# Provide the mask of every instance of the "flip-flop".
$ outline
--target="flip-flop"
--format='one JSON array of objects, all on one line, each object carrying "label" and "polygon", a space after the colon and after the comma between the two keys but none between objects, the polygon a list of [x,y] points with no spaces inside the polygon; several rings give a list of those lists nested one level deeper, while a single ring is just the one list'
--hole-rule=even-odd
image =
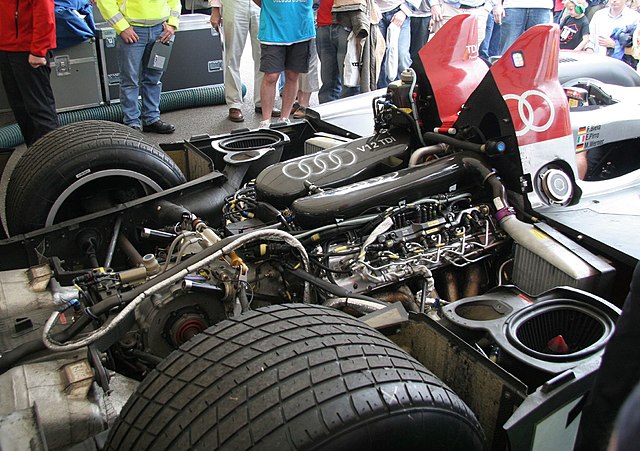
[{"label": "flip-flop", "polygon": [[305,117],[306,115],[306,107],[302,106],[299,106],[297,110],[292,114],[293,118],[297,119],[301,119]]}]

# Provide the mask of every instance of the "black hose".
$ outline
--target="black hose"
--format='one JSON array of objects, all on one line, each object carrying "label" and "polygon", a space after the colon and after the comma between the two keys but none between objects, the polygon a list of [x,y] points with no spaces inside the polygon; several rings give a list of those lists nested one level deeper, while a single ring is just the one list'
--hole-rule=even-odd
[{"label": "black hose", "polygon": [[[45,350],[46,347],[41,339],[37,339],[19,345],[13,349],[4,353],[0,357],[0,374],[3,374],[17,363],[26,357]],[[86,315],[81,317],[66,329],[53,335],[53,337],[56,341],[67,340],[73,337],[91,323],[92,319]]]},{"label": "black hose", "polygon": [[454,147],[465,150],[469,150],[479,152],[483,152],[484,148],[484,145],[474,143],[467,141],[461,140],[450,136],[437,133],[433,132],[425,132],[423,135],[423,139],[430,142],[443,143],[448,144]]},{"label": "black hose", "polygon": [[42,340],[34,340],[22,344],[11,350],[4,353],[0,357],[0,374],[2,374],[12,367],[16,363],[26,356],[31,355],[46,349],[46,348]]},{"label": "black hose", "polygon": [[339,286],[326,281],[300,269],[294,269],[286,267],[284,269],[290,274],[302,280],[310,283],[322,290],[332,294],[338,297],[357,299],[363,300],[375,303],[386,307],[388,304],[376,298],[365,295],[350,292]]},{"label": "black hose", "polygon": [[428,141],[447,144],[456,148],[484,153],[490,155],[499,155],[506,151],[506,145],[504,141],[498,140],[487,140],[482,143],[484,144],[479,144],[438,133],[430,132],[423,133],[423,140]]},{"label": "black hose", "polygon": [[499,197],[505,206],[509,206],[506,196],[506,190],[504,186],[497,175],[497,173],[492,169],[481,159],[477,155],[469,154],[463,154],[462,159],[462,163],[465,168],[473,170],[479,174],[482,179],[482,183],[488,185],[492,191],[493,198]]}]

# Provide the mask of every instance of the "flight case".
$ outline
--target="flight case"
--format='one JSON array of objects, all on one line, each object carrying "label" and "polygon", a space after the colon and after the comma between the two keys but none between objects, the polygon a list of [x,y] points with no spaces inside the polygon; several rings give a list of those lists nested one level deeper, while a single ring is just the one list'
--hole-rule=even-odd
[{"label": "flight case", "polygon": [[[222,45],[219,33],[212,28],[208,16],[203,14],[187,14],[180,17],[179,29],[176,33],[167,70],[162,77],[163,92],[219,84],[223,83]],[[98,54],[104,100],[108,103],[119,100],[119,86],[120,80],[117,60],[116,39],[116,32],[105,22],[96,25],[98,40]]]},{"label": "flight case", "polygon": [[[49,60],[49,66],[51,70],[50,81],[56,104],[57,112],[61,112],[97,106],[103,103],[98,66],[96,47],[94,39],[90,39],[76,45],[61,49],[54,49]],[[11,110],[0,78],[0,114]]]},{"label": "flight case", "polygon": [[102,93],[98,69],[96,47],[94,39],[90,39],[71,47],[53,50],[49,65],[51,69],[50,80],[55,99],[57,111],[60,112],[97,106],[102,104]]}]

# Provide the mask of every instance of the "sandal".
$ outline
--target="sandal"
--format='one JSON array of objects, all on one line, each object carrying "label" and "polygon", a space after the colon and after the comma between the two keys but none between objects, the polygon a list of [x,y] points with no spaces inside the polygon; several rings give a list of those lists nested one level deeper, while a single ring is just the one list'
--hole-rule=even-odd
[{"label": "sandal", "polygon": [[302,119],[306,117],[306,110],[307,108],[303,106],[299,106],[297,110],[292,114],[293,118],[298,119]]},{"label": "sandal", "polygon": [[290,114],[291,115],[295,114],[295,113],[300,107],[299,103],[296,100],[292,106]]}]

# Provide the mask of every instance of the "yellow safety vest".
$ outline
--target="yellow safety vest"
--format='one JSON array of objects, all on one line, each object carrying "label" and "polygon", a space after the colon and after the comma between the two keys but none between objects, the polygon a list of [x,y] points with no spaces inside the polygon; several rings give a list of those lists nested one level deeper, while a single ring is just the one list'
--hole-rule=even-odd
[{"label": "yellow safety vest", "polygon": [[119,33],[131,26],[153,26],[165,22],[173,26],[177,29],[178,27],[181,8],[180,0],[97,0],[97,5],[104,19],[110,25]]}]

